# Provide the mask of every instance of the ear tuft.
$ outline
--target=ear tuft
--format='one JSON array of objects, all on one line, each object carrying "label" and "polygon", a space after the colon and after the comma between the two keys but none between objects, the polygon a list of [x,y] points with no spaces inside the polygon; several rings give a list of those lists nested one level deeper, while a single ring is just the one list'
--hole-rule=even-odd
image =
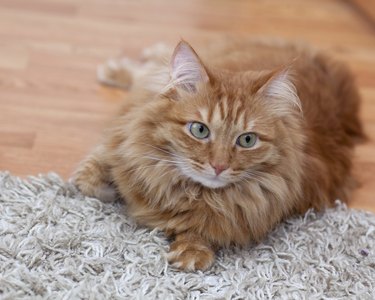
[{"label": "ear tuft", "polygon": [[180,41],[176,47],[173,54],[171,61],[171,85],[178,88],[181,88],[189,92],[196,92],[198,84],[205,83],[209,81],[209,77],[200,59],[192,47],[188,43],[184,41]]},{"label": "ear tuft", "polygon": [[288,69],[283,71],[279,72],[272,76],[261,90],[261,93],[267,98],[273,100],[273,104],[278,107],[274,107],[281,113],[285,113],[293,109],[298,108],[299,111],[302,112],[302,108],[300,100],[298,96],[296,88],[292,82],[290,73]]}]

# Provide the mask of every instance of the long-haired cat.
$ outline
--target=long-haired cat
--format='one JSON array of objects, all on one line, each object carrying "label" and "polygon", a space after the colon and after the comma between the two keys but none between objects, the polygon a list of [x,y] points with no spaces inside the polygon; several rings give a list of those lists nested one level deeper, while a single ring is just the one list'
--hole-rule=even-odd
[{"label": "long-haired cat", "polygon": [[[213,263],[216,249],[233,244],[241,245],[260,240],[279,222],[295,213],[303,213],[310,208],[321,209],[332,204],[336,198],[346,202],[354,182],[351,173],[353,145],[365,137],[358,117],[359,96],[351,75],[346,66],[308,47],[280,42],[244,41],[228,39],[199,52],[200,57],[187,42],[181,41],[173,51],[160,45],[146,51],[143,61],[137,62],[126,59],[111,62],[100,70],[100,79],[106,83],[126,88],[132,86],[131,93],[127,96],[126,103],[99,145],[81,164],[74,176],[75,183],[83,193],[106,200],[117,195],[126,201],[129,214],[141,224],[162,230],[173,239],[168,256],[169,263],[184,270],[208,269]],[[169,55],[169,63],[165,64],[165,58]]]}]

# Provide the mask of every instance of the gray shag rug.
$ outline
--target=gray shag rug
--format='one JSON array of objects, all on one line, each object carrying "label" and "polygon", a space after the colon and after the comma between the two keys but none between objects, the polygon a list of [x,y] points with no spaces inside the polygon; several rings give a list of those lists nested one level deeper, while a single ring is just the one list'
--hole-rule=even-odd
[{"label": "gray shag rug", "polygon": [[185,273],[168,266],[165,256],[169,243],[161,232],[138,227],[126,214],[126,207],[120,203],[103,204],[99,200],[82,196],[74,187],[55,174],[30,178],[25,180],[0,171],[0,299],[229,299],[375,299],[375,215],[347,208],[338,202],[336,208],[328,210],[323,214],[310,211],[304,216],[297,217],[280,224],[261,244],[249,246],[245,249],[226,249],[219,252],[215,266],[207,272]]}]

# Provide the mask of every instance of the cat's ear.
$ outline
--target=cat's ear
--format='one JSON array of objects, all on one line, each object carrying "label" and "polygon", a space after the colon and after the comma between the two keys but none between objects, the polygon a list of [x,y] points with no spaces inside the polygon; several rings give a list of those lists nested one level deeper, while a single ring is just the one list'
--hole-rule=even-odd
[{"label": "cat's ear", "polygon": [[277,70],[273,72],[268,75],[265,84],[259,89],[257,93],[266,101],[271,105],[272,105],[275,113],[283,115],[291,112],[291,110],[295,111],[296,109],[302,112],[301,103],[295,86],[293,83],[293,78],[291,74],[290,67],[282,70]]},{"label": "cat's ear", "polygon": [[192,47],[186,42],[182,40],[176,47],[172,56],[170,64],[171,85],[176,88],[179,88],[192,93],[196,92],[198,85],[208,83],[210,79],[205,67],[200,59]]}]

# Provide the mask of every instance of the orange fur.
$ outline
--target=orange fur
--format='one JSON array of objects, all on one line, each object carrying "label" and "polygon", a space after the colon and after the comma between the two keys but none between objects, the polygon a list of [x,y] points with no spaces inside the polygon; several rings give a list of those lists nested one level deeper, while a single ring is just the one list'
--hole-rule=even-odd
[{"label": "orange fur", "polygon": [[[277,42],[227,40],[211,47],[199,57],[185,41],[176,47],[170,68],[164,64],[163,55],[158,54],[138,65],[142,76],[134,75],[132,69],[122,65],[109,75],[112,81],[116,81],[116,72],[120,72],[118,86],[128,86],[127,82],[121,82],[126,71],[133,76],[134,86],[126,105],[105,136],[103,142],[81,165],[74,177],[78,187],[86,194],[99,197],[108,196],[108,187],[112,186],[127,203],[129,212],[139,223],[165,231],[167,235],[176,238],[171,247],[170,262],[185,270],[206,269],[213,263],[213,252],[216,248],[233,244],[242,245],[261,239],[279,222],[295,213],[302,213],[311,208],[321,209],[332,204],[336,198],[347,201],[353,182],[351,171],[351,157],[355,142],[364,138],[358,115],[359,97],[351,75],[345,66],[314,50],[300,45]],[[193,121],[205,124],[210,130],[210,137],[202,141],[192,136],[186,124]],[[237,137],[246,132],[255,132],[259,138],[253,148],[241,148],[236,143]],[[170,49],[158,47],[167,56],[173,54]],[[215,175],[214,170],[219,165],[222,173]]]}]

